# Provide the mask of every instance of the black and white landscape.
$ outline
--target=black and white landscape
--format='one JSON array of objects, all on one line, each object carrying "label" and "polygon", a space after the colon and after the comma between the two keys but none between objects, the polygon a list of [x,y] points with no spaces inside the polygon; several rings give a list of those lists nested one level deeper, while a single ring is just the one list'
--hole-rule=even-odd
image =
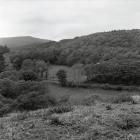
[{"label": "black and white landscape", "polygon": [[140,4],[139,0],[76,0],[12,0],[0,0],[0,140],[140,140],[140,29],[139,18],[140,12],[139,8]]}]

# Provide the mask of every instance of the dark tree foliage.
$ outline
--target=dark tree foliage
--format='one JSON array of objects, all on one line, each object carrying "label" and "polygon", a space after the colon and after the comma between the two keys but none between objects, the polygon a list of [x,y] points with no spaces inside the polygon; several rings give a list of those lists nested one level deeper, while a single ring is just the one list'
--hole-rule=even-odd
[{"label": "dark tree foliage", "polygon": [[101,33],[97,33],[86,36],[74,38],[74,39],[63,40],[59,42],[51,42],[45,43],[42,45],[37,46],[33,46],[29,48],[20,48],[17,52],[17,54],[12,54],[11,60],[15,67],[20,68],[21,64],[24,59],[38,59],[43,60],[46,62],[48,61],[53,64],[68,65],[72,65],[76,63],[90,64],[91,63],[97,63],[100,61],[106,61],[115,58],[119,59],[120,57],[131,58],[135,57],[136,58],[140,58],[140,30],[119,30],[117,31],[105,32]]},{"label": "dark tree foliage", "polygon": [[25,54],[11,54],[10,57],[11,62],[13,65],[13,66],[16,70],[20,70],[22,66],[22,63],[24,60],[25,59],[23,55]]},{"label": "dark tree foliage", "polygon": [[21,71],[20,74],[20,79],[19,77],[20,80],[31,81],[36,81],[38,78],[36,73],[30,70],[26,71]]},{"label": "dark tree foliage", "polygon": [[26,94],[26,96],[29,92],[33,92],[34,91],[39,93],[42,94],[48,93],[48,89],[46,87],[43,82],[33,81],[14,81],[7,79],[1,79],[0,82],[0,94],[7,98],[16,99],[18,96]]},{"label": "dark tree foliage", "polygon": [[41,82],[33,81],[20,81],[16,82],[8,79],[1,79],[0,82],[0,116],[2,116],[7,113],[9,113],[13,111],[18,111],[18,110],[22,111],[27,110],[34,110],[43,108],[47,108],[47,107],[56,105],[56,99],[51,95],[49,93],[48,86],[47,88],[46,82],[42,81]]},{"label": "dark tree foliage", "polygon": [[9,49],[5,46],[0,46],[0,72],[4,71],[5,67],[5,63],[4,54],[9,52]]},{"label": "dark tree foliage", "polygon": [[124,61],[117,61],[104,62],[96,64],[91,64],[86,67],[85,70],[89,81],[100,83],[120,84],[129,85],[139,85],[140,83],[140,62],[134,61],[134,63],[131,59],[131,61],[127,61],[123,60]]},{"label": "dark tree foliage", "polygon": [[1,46],[0,44],[0,54],[4,54],[9,52],[9,48],[5,45],[6,46]]},{"label": "dark tree foliage", "polygon": [[26,95],[21,95],[18,97],[13,105],[16,109],[21,111],[26,110],[34,110],[44,108],[55,105],[56,103],[56,101],[52,96],[46,95],[41,94],[35,91],[31,92]]},{"label": "dark tree foliage", "polygon": [[0,53],[0,72],[3,72],[5,68],[5,60],[2,53],[1,55]]},{"label": "dark tree foliage", "polygon": [[17,97],[19,93],[16,91],[16,82],[13,81],[8,79],[1,79],[0,82],[0,94],[6,98],[11,98],[12,99]]},{"label": "dark tree foliage", "polygon": [[57,77],[61,85],[62,86],[66,86],[67,82],[67,74],[65,70],[59,70],[56,75],[57,75]]},{"label": "dark tree foliage", "polygon": [[4,71],[0,73],[0,79],[5,79],[5,78],[10,80],[17,81],[20,79],[20,72],[15,70],[7,70],[9,71]]},{"label": "dark tree foliage", "polygon": [[25,59],[22,63],[22,70],[34,70],[34,62],[30,59]]}]

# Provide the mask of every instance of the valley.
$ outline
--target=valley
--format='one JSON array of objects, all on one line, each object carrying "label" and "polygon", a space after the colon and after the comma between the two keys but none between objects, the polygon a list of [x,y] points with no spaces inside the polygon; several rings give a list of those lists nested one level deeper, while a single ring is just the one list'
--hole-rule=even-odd
[{"label": "valley", "polygon": [[18,37],[14,38],[2,39],[5,44],[1,43],[0,50],[0,123],[0,139],[5,140],[140,140],[139,130],[140,132],[140,107],[139,109],[140,101],[140,30],[136,29],[134,30],[118,30],[93,34],[59,41],[54,41],[44,40],[32,37]]}]

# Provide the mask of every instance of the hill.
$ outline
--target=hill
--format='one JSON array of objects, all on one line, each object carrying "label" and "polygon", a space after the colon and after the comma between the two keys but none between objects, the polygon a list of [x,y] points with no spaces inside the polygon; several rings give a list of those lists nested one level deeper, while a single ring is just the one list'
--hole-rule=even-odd
[{"label": "hill", "polygon": [[107,32],[97,33],[86,36],[78,37],[71,39],[62,40],[58,42],[53,41],[46,43],[40,44],[35,46],[25,47],[21,48],[22,52],[23,55],[24,51],[28,52],[27,56],[25,57],[33,58],[37,57],[46,61],[50,61],[51,63],[65,65],[72,65],[76,63],[90,64],[91,63],[98,63],[101,61],[106,61],[114,59],[122,59],[126,58],[133,59],[140,59],[140,30],[137,29],[133,30],[122,30]]},{"label": "hill", "polygon": [[[139,140],[140,136],[139,134],[140,128],[140,115],[139,117],[140,110],[139,105],[133,105],[129,103],[117,104],[111,104],[109,105],[105,103],[98,103],[93,106],[73,106],[72,110],[61,112],[56,112],[62,107],[57,107],[46,109],[28,112],[18,113],[9,114],[9,116],[0,119],[1,126],[0,129],[0,139],[5,140],[9,140],[13,139],[18,140],[46,140],[44,139],[53,140],[109,140],[135,140]],[[50,112],[51,109],[51,114]]]},{"label": "hill", "polygon": [[0,38],[0,44],[2,45],[6,45],[10,48],[18,48],[16,47],[20,48],[25,46],[40,45],[40,44],[48,42],[49,40],[42,39],[36,38],[29,36],[21,36],[17,37],[14,37]]}]

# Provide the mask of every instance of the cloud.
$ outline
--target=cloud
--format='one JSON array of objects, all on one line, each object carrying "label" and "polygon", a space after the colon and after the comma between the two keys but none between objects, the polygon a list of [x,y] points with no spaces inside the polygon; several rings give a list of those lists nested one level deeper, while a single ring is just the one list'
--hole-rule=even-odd
[{"label": "cloud", "polygon": [[100,31],[105,31],[115,29],[121,29],[140,28],[138,21],[140,14],[139,8],[140,2],[139,0],[81,0],[23,0],[0,0],[0,36],[8,36],[27,35],[31,35],[39,37],[58,40],[64,38],[70,38],[81,35],[88,34]]}]

